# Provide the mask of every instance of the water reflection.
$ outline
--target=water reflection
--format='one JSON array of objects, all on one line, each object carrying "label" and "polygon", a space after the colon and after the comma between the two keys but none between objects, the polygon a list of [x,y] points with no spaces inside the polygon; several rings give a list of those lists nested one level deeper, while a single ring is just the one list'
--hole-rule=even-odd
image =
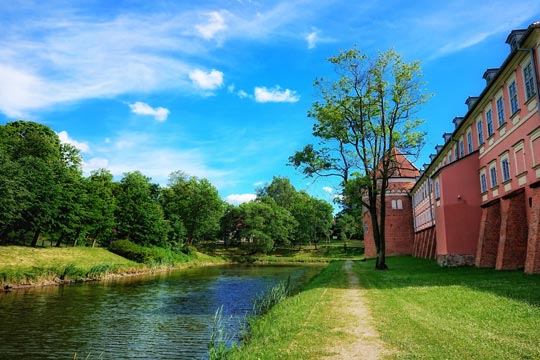
[{"label": "water reflection", "polygon": [[304,283],[321,269],[316,266],[221,266],[190,269],[140,278],[16,291],[0,295],[0,359],[72,359],[75,352],[83,359],[91,352],[90,358],[119,359],[199,359],[206,357],[213,315],[218,306],[223,305],[223,313],[231,332],[237,333],[246,314],[251,311],[253,302],[257,295],[272,285],[290,276],[294,284]]}]

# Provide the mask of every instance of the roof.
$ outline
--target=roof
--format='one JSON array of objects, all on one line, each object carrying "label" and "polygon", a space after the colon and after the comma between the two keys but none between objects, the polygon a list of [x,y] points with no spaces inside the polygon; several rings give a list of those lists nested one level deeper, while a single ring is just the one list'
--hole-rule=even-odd
[{"label": "roof", "polygon": [[420,176],[420,172],[409,160],[400,150],[395,148],[391,150],[392,156],[395,160],[395,167],[391,170],[392,172],[390,176],[392,178],[414,178]]}]

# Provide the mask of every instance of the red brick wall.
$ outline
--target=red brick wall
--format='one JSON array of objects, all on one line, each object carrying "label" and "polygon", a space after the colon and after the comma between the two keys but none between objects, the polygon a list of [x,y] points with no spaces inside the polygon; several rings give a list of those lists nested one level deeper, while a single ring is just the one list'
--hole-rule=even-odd
[{"label": "red brick wall", "polygon": [[482,209],[479,237],[475,262],[475,265],[482,268],[487,267],[495,267],[496,263],[499,242],[500,224],[500,202],[498,201]]},{"label": "red brick wall", "polygon": [[414,234],[414,239],[412,255],[415,257],[422,258],[434,259],[436,255],[436,235],[435,226],[425,229]]},{"label": "red brick wall", "polygon": [[[406,195],[401,196],[388,196],[386,199],[386,220],[385,227],[386,249],[386,255],[390,256],[397,255],[411,255],[412,251],[414,236],[411,198]],[[375,258],[377,254],[373,237],[373,233],[369,213],[365,213],[363,218],[364,222],[364,227],[367,223],[367,230],[364,234],[365,258]],[[398,200],[399,198],[402,202],[402,209],[392,209],[392,200]]]},{"label": "red brick wall", "polygon": [[[540,186],[531,190],[531,196],[530,205],[531,209],[529,227],[528,242],[525,266],[525,272],[531,274],[536,273],[540,273]],[[527,198],[526,200],[527,204],[529,201]]]},{"label": "red brick wall", "polygon": [[516,194],[509,198],[503,198],[501,201],[501,226],[499,243],[496,264],[495,268],[499,270],[507,270],[520,269],[524,268],[527,249],[528,227],[525,204],[525,193],[522,188]]}]

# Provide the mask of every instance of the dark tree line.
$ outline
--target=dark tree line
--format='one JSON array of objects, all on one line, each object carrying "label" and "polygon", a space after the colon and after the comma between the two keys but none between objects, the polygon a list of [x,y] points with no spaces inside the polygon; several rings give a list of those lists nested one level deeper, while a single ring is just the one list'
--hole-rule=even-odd
[{"label": "dark tree line", "polygon": [[113,239],[127,239],[136,244],[175,248],[193,244],[203,240],[224,239],[226,244],[244,244],[256,251],[268,251],[278,245],[317,243],[321,237],[329,236],[332,223],[332,206],[301,191],[296,191],[287,178],[274,178],[271,184],[259,189],[256,201],[234,206],[227,204],[220,198],[217,189],[206,179],[199,179],[179,171],[172,173],[166,188],[153,183],[150,179],[138,171],[126,173],[118,183],[109,171],[100,169],[85,177],[81,168],[82,159],[78,150],[69,144],[62,144],[57,134],[47,126],[33,122],[18,120],[0,127],[0,244],[11,244],[60,246],[65,245],[108,246]]}]

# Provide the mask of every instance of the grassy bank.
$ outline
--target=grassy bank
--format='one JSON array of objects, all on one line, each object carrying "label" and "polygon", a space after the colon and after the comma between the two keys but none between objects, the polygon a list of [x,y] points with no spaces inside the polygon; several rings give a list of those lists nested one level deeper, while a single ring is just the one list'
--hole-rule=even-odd
[{"label": "grassy bank", "polygon": [[[441,268],[432,261],[405,257],[388,258],[389,271],[375,271],[373,261],[354,262],[354,270],[358,273],[361,284],[367,290],[366,294],[376,327],[385,346],[389,350],[385,358],[393,359],[540,359],[540,276],[528,276],[519,271],[498,271],[487,269],[465,268]],[[322,273],[313,280],[303,292],[280,303],[262,318],[254,321],[250,341],[231,355],[231,359],[315,359],[329,355],[326,351],[334,344],[343,344],[345,335],[335,330],[346,324],[348,319],[335,310],[340,288],[347,286],[341,262],[332,262]]]},{"label": "grassy bank", "polygon": [[214,244],[204,244],[201,250],[212,256],[226,258],[232,261],[241,262],[264,263],[280,263],[289,262],[293,263],[314,262],[329,262],[335,260],[343,260],[347,259],[354,260],[358,260],[362,258],[364,253],[363,242],[357,240],[353,241],[348,241],[345,247],[343,241],[335,241],[328,244],[324,243],[317,246],[311,245],[304,245],[301,247],[294,246],[284,247],[278,247],[267,254],[250,254],[247,250],[236,247],[225,248]]},{"label": "grassy bank", "polygon": [[230,355],[230,359],[314,359],[328,354],[325,349],[340,338],[341,333],[331,331],[340,324],[347,323],[347,317],[337,313],[332,306],[335,293],[347,283],[342,269],[342,262],[337,261],[331,263],[317,276],[310,283],[302,292],[276,305],[267,315],[252,322],[251,335],[249,342]]},{"label": "grassy bank", "polygon": [[[35,248],[19,246],[0,246],[0,286],[16,287],[49,284],[92,279],[99,279],[109,275],[133,274],[159,270],[154,267],[150,267],[127,259],[102,248],[71,247],[61,248]],[[195,252],[189,259],[189,264],[216,262],[224,262],[224,260]]]},{"label": "grassy bank", "polygon": [[368,296],[381,338],[397,351],[390,357],[400,359],[540,359],[540,276],[525,275],[520,271],[497,271],[489,269],[465,268],[440,268],[433,261],[403,257],[388,258],[390,271],[373,271],[374,263],[370,261],[356,264],[362,286],[368,289]]}]

